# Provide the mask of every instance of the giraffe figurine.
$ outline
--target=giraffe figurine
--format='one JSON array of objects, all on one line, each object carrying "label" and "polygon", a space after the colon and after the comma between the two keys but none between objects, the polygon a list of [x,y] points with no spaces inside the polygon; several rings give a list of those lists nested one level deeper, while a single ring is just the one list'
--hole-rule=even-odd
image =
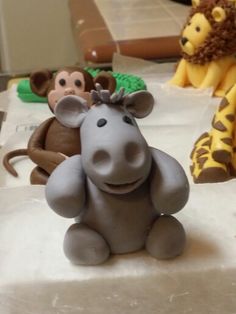
[{"label": "giraffe figurine", "polygon": [[195,183],[205,183],[220,182],[228,180],[236,176],[236,128],[235,124],[236,104],[236,84],[234,84],[222,100],[212,121],[212,127],[210,131],[202,134],[195,143],[193,150],[190,156],[192,163],[190,170]]}]

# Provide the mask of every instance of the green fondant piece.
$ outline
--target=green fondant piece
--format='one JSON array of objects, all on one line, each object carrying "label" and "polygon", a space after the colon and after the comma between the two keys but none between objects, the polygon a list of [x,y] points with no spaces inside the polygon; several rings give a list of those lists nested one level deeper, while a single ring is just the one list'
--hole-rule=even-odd
[{"label": "green fondant piece", "polygon": [[18,97],[23,101],[26,102],[40,102],[44,103],[47,102],[47,98],[43,97],[41,97],[33,93],[30,86],[29,79],[23,79],[18,83],[17,90]]},{"label": "green fondant piece", "polygon": [[[146,90],[146,86],[144,81],[140,78],[136,76],[128,74],[124,74],[116,72],[109,71],[114,77],[116,80],[116,91],[119,91],[122,86],[125,90],[125,93],[129,93],[134,92],[140,90]],[[37,96],[37,95],[33,93],[30,86],[29,79],[23,79],[18,83],[17,90],[18,96],[22,101],[27,102],[47,102],[47,98]],[[87,70],[94,78],[101,70],[99,69],[85,68],[86,72]]]}]

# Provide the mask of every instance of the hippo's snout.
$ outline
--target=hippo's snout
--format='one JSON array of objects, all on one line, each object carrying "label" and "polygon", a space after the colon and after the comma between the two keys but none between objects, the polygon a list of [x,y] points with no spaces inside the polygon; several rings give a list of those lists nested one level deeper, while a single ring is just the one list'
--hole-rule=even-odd
[{"label": "hippo's snout", "polygon": [[[133,191],[141,185],[147,178],[150,172],[152,161],[152,155],[147,143],[142,135],[132,114],[128,110],[129,105],[128,101],[124,107],[117,105],[109,104],[109,106],[105,104],[101,104],[94,106],[89,110],[80,130],[81,138],[81,158],[83,167],[89,181],[102,191],[115,194],[124,194]],[[140,107],[145,108],[145,104]]]},{"label": "hippo's snout", "polygon": [[132,142],[130,142],[126,144],[124,150],[125,161],[131,166],[137,168],[137,167],[141,167],[145,161],[145,155],[144,150],[138,143]]},{"label": "hippo's snout", "polygon": [[110,171],[109,169],[112,167],[112,159],[111,155],[107,151],[103,149],[100,149],[95,152],[94,153],[92,159],[92,165],[94,169],[97,173],[104,174]]},{"label": "hippo's snout", "polygon": [[133,141],[124,143],[123,146],[117,145],[111,149],[107,148],[98,148],[92,155],[90,166],[87,164],[90,178],[101,188],[109,192],[120,194],[130,192],[140,185],[146,178],[150,170],[151,160],[150,152],[147,145]]},{"label": "hippo's snout", "polygon": [[104,175],[113,177],[113,174],[118,173],[121,171],[124,172],[124,169],[129,172],[133,170],[137,171],[138,169],[142,167],[145,162],[145,153],[143,148],[137,143],[133,142],[129,142],[124,145],[122,149],[118,149],[118,151],[109,152],[109,150],[103,149],[99,149],[94,152],[92,159],[92,165],[97,173]]}]

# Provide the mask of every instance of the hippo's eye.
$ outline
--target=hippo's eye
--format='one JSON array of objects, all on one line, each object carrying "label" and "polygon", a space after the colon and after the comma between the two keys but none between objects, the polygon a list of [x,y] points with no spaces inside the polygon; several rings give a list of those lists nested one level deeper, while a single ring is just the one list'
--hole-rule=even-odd
[{"label": "hippo's eye", "polygon": [[62,86],[65,86],[66,84],[65,78],[64,80],[63,78],[59,80],[59,84]]},{"label": "hippo's eye", "polygon": [[80,87],[82,84],[80,80],[78,79],[76,79],[74,83],[77,87]]},{"label": "hippo's eye", "polygon": [[103,118],[102,118],[97,121],[97,125],[98,127],[102,127],[107,124],[107,120]]},{"label": "hippo's eye", "polygon": [[198,32],[200,32],[200,30],[201,30],[199,26],[198,26],[194,29]]},{"label": "hippo's eye", "polygon": [[127,116],[124,116],[123,119],[124,122],[128,124],[133,125],[133,122],[131,118]]}]

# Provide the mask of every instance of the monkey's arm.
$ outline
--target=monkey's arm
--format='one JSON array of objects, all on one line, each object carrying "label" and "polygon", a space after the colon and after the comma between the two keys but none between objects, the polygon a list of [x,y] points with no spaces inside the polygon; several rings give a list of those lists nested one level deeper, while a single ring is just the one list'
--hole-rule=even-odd
[{"label": "monkey's arm", "polygon": [[175,159],[163,152],[153,148],[149,148],[151,149],[153,161],[150,180],[151,178],[150,186],[151,194],[151,198],[154,206],[159,213],[168,214],[173,214],[177,212],[183,208],[186,203],[188,199],[189,193],[189,184],[185,173],[182,167]]},{"label": "monkey's arm", "polygon": [[85,203],[85,175],[82,167],[80,155],[74,155],[63,162],[55,169],[49,178],[45,188],[46,195],[46,199],[50,207],[58,214],[64,217],[69,218],[73,218],[78,216],[83,208]]},{"label": "monkey's arm", "polygon": [[45,150],[45,140],[47,136],[48,131],[55,117],[52,117],[43,122],[34,132],[30,138],[28,144],[28,154],[31,160],[44,170],[49,174],[66,158],[63,155],[58,152],[49,151]]}]

